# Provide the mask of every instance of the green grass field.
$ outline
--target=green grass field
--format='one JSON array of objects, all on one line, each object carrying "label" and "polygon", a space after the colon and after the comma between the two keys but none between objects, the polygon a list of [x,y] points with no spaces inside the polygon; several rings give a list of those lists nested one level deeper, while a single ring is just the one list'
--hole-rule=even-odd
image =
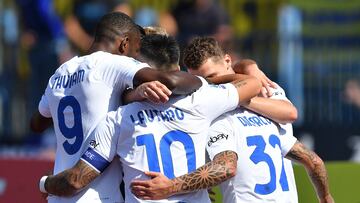
[{"label": "green grass field", "polygon": [[[360,203],[360,164],[353,163],[347,162],[327,162],[326,167],[328,172],[330,187],[331,192],[334,198],[336,203]],[[298,165],[294,165],[294,170],[298,193],[299,203],[316,203],[318,202],[315,191],[305,170],[302,166]],[[221,203],[222,199],[220,191],[218,187],[217,187],[212,190],[216,192],[216,203]]]}]

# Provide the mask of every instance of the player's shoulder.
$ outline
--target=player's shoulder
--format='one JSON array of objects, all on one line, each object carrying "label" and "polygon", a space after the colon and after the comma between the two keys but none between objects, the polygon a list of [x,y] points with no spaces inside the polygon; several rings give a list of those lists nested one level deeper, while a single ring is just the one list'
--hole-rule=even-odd
[{"label": "player's shoulder", "polygon": [[114,70],[116,71],[131,70],[134,68],[138,68],[149,67],[149,65],[145,63],[143,63],[131,57],[120,55],[112,54],[107,52],[100,51],[96,52],[95,52],[90,55],[89,56],[89,60],[91,60],[91,64],[99,70],[103,69],[104,70]]},{"label": "player's shoulder", "polygon": [[58,67],[55,72],[54,75],[59,74],[66,73],[76,68],[77,68],[80,58],[81,57],[75,56],[74,57],[65,62]]},{"label": "player's shoulder", "polygon": [[239,119],[238,117],[248,112],[248,110],[242,107],[239,107],[231,111],[225,113],[220,116],[216,119],[215,118],[214,122],[222,121],[220,122],[226,123],[224,122],[232,124],[237,122],[235,121]]},{"label": "player's shoulder", "polygon": [[214,84],[209,82],[205,79],[203,77],[197,76],[202,82],[202,86],[196,91],[193,93],[198,94],[205,94],[211,91],[218,90],[220,89],[221,91],[222,89],[225,90],[234,87],[233,85],[229,83],[223,84]]},{"label": "player's shoulder", "polygon": [[288,134],[289,135],[293,135],[293,127],[291,123],[287,123],[285,124],[279,124],[279,135],[284,135]]},{"label": "player's shoulder", "polygon": [[212,126],[216,124],[219,125],[217,124],[225,125],[230,124],[232,123],[231,119],[232,121],[232,115],[229,111],[228,113],[225,113],[220,116],[214,120],[213,120],[211,124]]},{"label": "player's shoulder", "polygon": [[73,70],[74,68],[75,61],[79,58],[76,56],[74,57],[60,65],[54,72],[50,77],[48,83],[49,85],[53,83],[55,79],[62,75],[66,75],[70,73],[72,68]]}]

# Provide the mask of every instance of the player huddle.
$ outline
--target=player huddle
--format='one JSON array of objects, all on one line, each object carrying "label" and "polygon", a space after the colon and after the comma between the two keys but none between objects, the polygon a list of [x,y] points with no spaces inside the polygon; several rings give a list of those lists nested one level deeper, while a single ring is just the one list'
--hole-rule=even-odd
[{"label": "player huddle", "polygon": [[[321,159],[313,152],[307,149],[293,136],[291,122],[297,118],[296,109],[286,97],[284,91],[276,84],[269,80],[252,60],[243,60],[233,66],[230,56],[224,53],[215,40],[209,37],[201,37],[193,39],[184,50],[184,63],[188,69],[188,73],[180,71],[179,65],[180,51],[176,41],[161,30],[141,28],[123,13],[116,12],[105,15],[99,22],[95,34],[95,38],[88,55],[73,58],[61,65],[51,78],[39,105],[39,112],[34,114],[31,123],[33,130],[41,132],[53,123],[57,141],[54,175],[42,177],[39,184],[41,192],[48,193],[48,202],[194,202],[210,202],[207,189],[220,184],[224,202],[297,202],[297,193],[290,158],[304,165],[315,187],[320,202],[334,202],[329,191],[325,166]],[[124,197],[120,190],[120,181],[124,181]],[[205,163],[206,151],[212,161]],[[71,86],[66,81],[71,82]]]}]

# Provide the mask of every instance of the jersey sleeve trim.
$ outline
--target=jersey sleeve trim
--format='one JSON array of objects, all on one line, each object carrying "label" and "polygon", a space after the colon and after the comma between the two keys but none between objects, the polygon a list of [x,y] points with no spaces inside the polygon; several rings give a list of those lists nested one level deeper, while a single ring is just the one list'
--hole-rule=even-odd
[{"label": "jersey sleeve trim", "polygon": [[110,164],[110,162],[104,158],[90,147],[89,147],[82,156],[81,159],[82,160],[84,161],[96,170],[97,172],[102,173]]},{"label": "jersey sleeve trim", "polygon": [[[297,142],[297,138],[296,138],[292,136],[293,137],[289,138],[287,142],[285,143],[287,144],[282,144],[281,148],[282,150],[282,155],[285,157],[291,149],[295,144]],[[284,135],[287,136],[289,135]]]},{"label": "jersey sleeve trim", "polygon": [[43,95],[39,103],[38,107],[39,113],[43,116],[47,118],[51,118],[51,113],[49,108],[49,104],[47,99],[45,95]]}]

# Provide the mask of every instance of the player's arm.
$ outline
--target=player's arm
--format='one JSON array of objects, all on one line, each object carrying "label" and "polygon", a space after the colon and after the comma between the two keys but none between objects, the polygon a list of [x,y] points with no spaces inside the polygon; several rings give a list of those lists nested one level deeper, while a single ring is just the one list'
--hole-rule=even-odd
[{"label": "player's arm", "polygon": [[320,157],[314,152],[308,149],[301,143],[297,141],[291,149],[287,154],[286,157],[303,165],[305,168],[312,182],[315,187],[319,202],[324,203],[333,203],[334,201],[330,193],[328,182],[328,177],[326,169],[324,163]]},{"label": "player's arm", "polygon": [[31,119],[30,122],[30,129],[35,132],[40,133],[41,133],[53,124],[52,117],[51,119],[51,114],[48,101],[46,96],[44,95],[43,95],[39,103],[38,110],[33,114]]},{"label": "player's arm", "polygon": [[[249,103],[245,104],[244,107],[271,119],[279,123],[290,123],[294,122],[297,118],[297,110],[295,106],[289,101],[285,99],[273,99],[269,98],[273,93],[270,87],[276,87],[277,85],[273,82],[260,70],[255,61],[248,59],[244,59],[234,65],[234,70],[235,72],[253,76],[259,79],[263,85],[262,92],[262,97],[260,96],[252,98]],[[280,88],[278,93],[284,94]]]},{"label": "player's arm", "polygon": [[48,118],[41,115],[39,111],[36,111],[32,116],[30,122],[30,128],[33,132],[40,133],[44,132],[45,130],[53,124],[52,118]]},{"label": "player's arm", "polygon": [[271,88],[276,88],[277,86],[274,82],[269,79],[259,68],[256,63],[256,62],[250,59],[244,59],[240,61],[233,66],[233,69],[236,73],[248,75],[251,75],[257,78],[261,81],[263,87],[262,92],[261,92],[264,97],[271,96]]},{"label": "player's arm", "polygon": [[202,84],[201,80],[197,77],[186,72],[180,71],[172,71],[164,72],[149,68],[143,68],[136,72],[133,81],[135,87],[145,82],[158,81],[166,86],[170,90],[171,90],[173,94],[189,94],[197,90]]},{"label": "player's arm", "polygon": [[127,104],[136,101],[141,101],[146,100],[146,99],[155,103],[163,102],[161,103],[163,103],[168,101],[169,97],[172,93],[167,87],[158,81],[153,81],[151,82],[147,82],[140,85],[134,89],[129,89],[124,92],[122,96],[122,98],[123,104]]},{"label": "player's arm", "polygon": [[259,93],[261,89],[261,85],[260,81],[256,78],[248,75],[246,79],[242,79],[231,82],[235,87],[237,90],[239,98],[239,105],[244,105],[248,103],[251,99],[251,98],[255,97]]},{"label": "player's arm", "polygon": [[252,98],[249,103],[242,105],[246,108],[264,116],[273,120],[278,123],[293,123],[297,118],[297,110],[295,106],[290,102],[285,100],[279,99],[273,99],[261,97],[257,96]]},{"label": "player's arm", "polygon": [[46,192],[53,195],[60,196],[71,196],[77,193],[86,186],[97,177],[101,174],[89,165],[82,160],[79,160],[75,166],[60,173],[56,175],[44,176],[40,182],[40,191],[46,193]]},{"label": "player's arm", "polygon": [[207,78],[205,79],[211,83],[216,84],[221,84],[234,82],[240,80],[244,80],[249,78],[249,75],[241,74],[226,74],[228,75],[225,75],[210,77]]},{"label": "player's arm", "polygon": [[214,159],[191,173],[180,176],[170,180],[167,177],[160,173],[152,172],[146,172],[146,176],[147,175],[153,178],[152,179],[143,181],[141,180],[134,180],[131,184],[131,189],[134,195],[141,199],[148,200],[154,200],[163,199],[176,194],[186,193],[204,189],[210,188],[223,182],[236,175],[237,167],[237,154],[233,151],[223,151],[215,156]]},{"label": "player's arm", "polygon": [[[230,83],[234,84],[238,91],[240,98],[240,104],[245,106],[249,105],[249,102],[251,102],[251,99],[256,97],[255,96],[260,92],[261,88],[261,84],[259,80],[255,77],[249,75],[241,74],[227,74],[229,75],[225,75],[208,78],[206,79],[210,82],[216,84]],[[254,90],[258,90],[259,91],[254,91]]]},{"label": "player's arm", "polygon": [[40,191],[44,193],[49,193],[58,196],[71,196],[79,192],[103,172],[110,164],[116,154],[116,143],[117,136],[115,132],[117,128],[117,124],[114,118],[118,112],[113,111],[108,113],[106,117],[98,124],[92,134],[95,141],[98,145],[94,146],[90,144],[87,150],[82,155],[80,159],[73,167],[55,175],[47,176],[42,177],[39,184]]}]

